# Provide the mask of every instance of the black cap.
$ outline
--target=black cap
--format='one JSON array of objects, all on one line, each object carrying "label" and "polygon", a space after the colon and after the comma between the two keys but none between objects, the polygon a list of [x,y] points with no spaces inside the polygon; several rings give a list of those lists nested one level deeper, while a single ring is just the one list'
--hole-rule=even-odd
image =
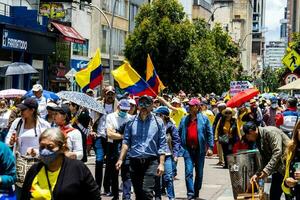
[{"label": "black cap", "polygon": [[61,104],[60,106],[52,107],[52,110],[60,113],[63,114],[67,115],[70,120],[71,118],[71,111],[69,107],[69,105],[65,104]]},{"label": "black cap", "polygon": [[140,97],[139,100],[145,99],[149,102],[153,103],[153,98],[152,97],[147,95],[144,95]]},{"label": "black cap", "polygon": [[17,105],[17,106],[20,110],[24,110],[29,108],[36,109],[38,108],[38,103],[36,99],[32,97],[28,98],[26,98],[22,103]]}]

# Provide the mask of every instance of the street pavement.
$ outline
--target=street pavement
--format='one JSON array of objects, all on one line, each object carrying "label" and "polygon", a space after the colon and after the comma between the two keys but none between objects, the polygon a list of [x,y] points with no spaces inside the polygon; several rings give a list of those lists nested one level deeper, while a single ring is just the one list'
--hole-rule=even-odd
[{"label": "street pavement", "polygon": [[[228,169],[224,169],[216,165],[219,159],[213,158],[207,158],[205,162],[204,172],[204,176],[202,188],[199,196],[201,200],[234,200],[232,193],[230,178]],[[178,177],[177,175],[178,180],[175,180],[174,184],[175,186],[176,199],[186,199],[185,175],[184,174],[184,162],[183,158],[179,158],[178,165]],[[91,171],[94,176],[95,160],[93,156],[89,158],[87,164]],[[107,200],[112,198],[103,196],[102,199]],[[164,195],[161,199],[168,200]],[[121,198],[121,192],[120,195]]]}]

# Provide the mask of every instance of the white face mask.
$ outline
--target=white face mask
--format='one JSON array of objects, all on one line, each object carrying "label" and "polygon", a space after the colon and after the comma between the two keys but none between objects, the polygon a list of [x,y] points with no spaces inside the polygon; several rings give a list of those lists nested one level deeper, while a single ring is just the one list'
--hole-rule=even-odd
[{"label": "white face mask", "polygon": [[274,103],[276,104],[271,104],[271,108],[276,109],[278,106],[278,104]]}]

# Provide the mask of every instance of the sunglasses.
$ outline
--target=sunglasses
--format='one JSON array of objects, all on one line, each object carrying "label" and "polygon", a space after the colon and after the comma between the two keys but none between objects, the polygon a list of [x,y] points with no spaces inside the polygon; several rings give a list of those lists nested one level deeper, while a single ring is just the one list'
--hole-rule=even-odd
[{"label": "sunglasses", "polygon": [[226,112],[223,114],[227,115],[231,115],[233,113],[231,112]]},{"label": "sunglasses", "polygon": [[151,106],[151,102],[145,101],[139,101],[138,105],[143,108],[146,108]]}]

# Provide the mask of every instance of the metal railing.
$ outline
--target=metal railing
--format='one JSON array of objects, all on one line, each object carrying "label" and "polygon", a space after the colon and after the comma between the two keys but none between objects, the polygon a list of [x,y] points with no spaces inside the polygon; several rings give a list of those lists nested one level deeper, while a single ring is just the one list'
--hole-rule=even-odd
[{"label": "metal railing", "polygon": [[9,18],[10,14],[10,5],[6,4],[0,2],[0,15],[8,16]]}]

